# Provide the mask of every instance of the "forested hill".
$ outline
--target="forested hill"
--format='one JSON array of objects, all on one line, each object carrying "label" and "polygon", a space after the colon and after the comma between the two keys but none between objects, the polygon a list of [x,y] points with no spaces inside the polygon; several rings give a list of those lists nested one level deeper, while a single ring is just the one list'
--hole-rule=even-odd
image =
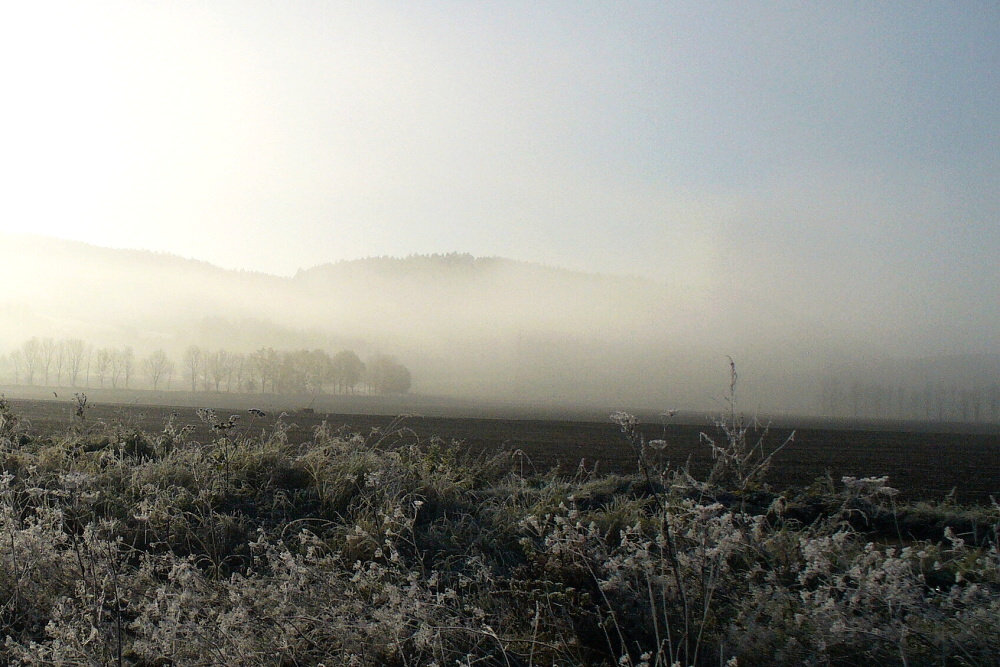
[{"label": "forested hill", "polygon": [[[727,354],[739,362],[742,406],[753,409],[864,416],[861,406],[881,406],[868,416],[976,413],[974,397],[995,395],[997,357],[915,355],[911,362],[861,349],[847,332],[768,308],[743,295],[736,284],[716,293],[687,291],[643,278],[582,272],[500,258],[453,254],[371,258],[320,265],[287,277],[223,269],[208,263],[167,254],[104,248],[48,238],[0,234],[0,262],[6,278],[0,296],[0,360],[31,337],[78,338],[96,346],[132,346],[139,356],[161,348],[177,359],[189,344],[244,353],[268,346],[278,349],[353,349],[363,358],[384,354],[395,356],[413,372],[414,391],[471,397],[577,401],[655,407],[718,407],[729,381]],[[992,403],[978,413],[993,414]]]},{"label": "forested hill", "polygon": [[[225,270],[204,262],[150,252],[101,248],[80,243],[37,237],[0,235],[0,259],[9,277],[0,299],[0,313],[5,325],[0,333],[0,354],[9,352],[30,337],[81,338],[96,345],[130,345],[139,353],[162,347],[177,357],[188,344],[250,351],[259,347],[354,349],[360,354],[393,353],[413,370],[416,390],[526,398],[620,396],[625,387],[633,397],[664,385],[663,360],[706,323],[667,286],[646,279],[585,273],[498,258],[478,258],[459,254],[364,259],[314,267],[289,277]],[[671,363],[675,374],[683,364]]]},{"label": "forested hill", "polygon": [[0,299],[0,309],[7,315],[0,345],[28,336],[75,336],[110,343],[126,343],[142,347],[161,339],[168,342],[192,331],[192,324],[211,317],[272,319],[275,308],[261,308],[261,304],[286,304],[292,296],[287,279],[256,273],[229,271],[204,262],[161,253],[97,247],[82,243],[34,236],[0,235],[0,259],[7,277]]},{"label": "forested hill", "polygon": [[467,254],[409,256],[402,259],[382,257],[328,264],[299,272],[293,280],[303,295],[330,299],[349,308],[341,317],[361,327],[363,322],[377,320],[390,330],[400,325],[411,333],[461,339],[468,331],[531,335],[560,332],[577,339],[612,339],[627,333],[631,339],[653,337],[660,339],[700,325],[694,308],[684,303],[682,295],[660,283],[641,278],[587,273],[495,257],[477,258]]},{"label": "forested hill", "polygon": [[515,334],[535,336],[546,332],[572,333],[577,338],[606,338],[615,332],[630,331],[640,335],[662,335],[669,322],[695,325],[689,308],[664,285],[638,278],[592,274],[497,258],[480,258],[459,254],[364,259],[328,264],[298,272],[293,278],[219,268],[208,263],[162,253],[106,248],[49,238],[0,234],[0,260],[8,277],[0,298],[0,310],[6,317],[4,339],[35,335],[73,335],[116,336],[130,330],[183,337],[193,323],[207,319],[269,321],[289,330],[317,330],[350,337],[393,338],[402,333],[408,338],[463,336],[467,329],[496,331],[498,326],[512,327]]}]

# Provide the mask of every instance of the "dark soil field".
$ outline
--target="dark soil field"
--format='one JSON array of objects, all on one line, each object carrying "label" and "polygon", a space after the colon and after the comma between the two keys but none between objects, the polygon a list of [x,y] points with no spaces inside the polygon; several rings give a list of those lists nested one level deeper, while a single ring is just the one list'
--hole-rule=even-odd
[{"label": "dark soil field", "polygon": [[[925,426],[923,430],[894,431],[865,429],[802,428],[776,456],[768,479],[774,488],[803,487],[828,474],[839,485],[841,476],[869,477],[887,475],[905,500],[942,500],[953,491],[956,502],[967,504],[989,504],[991,495],[1000,499],[1000,434],[941,428],[941,432],[932,432]],[[310,441],[314,428],[326,421],[330,427],[366,436],[371,444],[379,440],[383,446],[434,438],[459,442],[473,454],[517,451],[511,464],[542,473],[557,465],[562,472],[573,475],[583,466],[588,471],[630,473],[636,471],[636,462],[617,425],[609,421],[418,416],[406,417],[297,411],[286,413],[271,411],[263,418],[252,419],[244,408],[216,409],[220,419],[241,413],[239,433],[249,435],[271,430],[280,415],[290,427],[288,435],[293,444]],[[153,433],[161,431],[172,414],[176,424],[196,427],[191,438],[204,442],[212,438],[210,431],[198,418],[195,408],[99,403],[86,406],[86,422],[92,430],[119,423]],[[712,424],[647,424],[643,428],[647,437],[667,440],[662,461],[676,467],[688,464],[695,477],[703,476],[711,465],[711,450],[700,436],[701,432],[720,441],[723,436]],[[9,400],[16,413],[30,422],[33,434],[58,435],[70,427],[74,403],[70,400]],[[771,428],[762,441],[767,452],[787,441],[791,428]],[[755,443],[762,430],[751,438]]]}]

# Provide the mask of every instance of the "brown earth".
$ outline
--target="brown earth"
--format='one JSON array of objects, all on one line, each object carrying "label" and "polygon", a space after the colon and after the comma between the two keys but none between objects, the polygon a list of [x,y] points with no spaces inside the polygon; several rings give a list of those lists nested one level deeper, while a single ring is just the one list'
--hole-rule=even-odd
[{"label": "brown earth", "polygon": [[[828,473],[837,483],[845,475],[861,477],[889,475],[891,485],[900,489],[905,500],[941,500],[953,490],[958,503],[988,504],[991,495],[1000,499],[1000,433],[988,427],[975,432],[942,425],[938,431],[926,424],[918,431],[832,428],[812,426],[796,430],[794,439],[776,455],[768,481],[776,489],[807,486]],[[434,437],[462,443],[472,453],[520,450],[524,454],[512,457],[513,465],[544,473],[557,464],[565,473],[575,473],[582,463],[588,471],[629,473],[637,470],[634,456],[616,424],[583,414],[571,420],[547,418],[482,418],[443,416],[413,416],[400,419],[394,416],[296,410],[285,414],[292,443],[307,443],[316,427],[325,420],[330,427],[388,443],[426,441]],[[158,433],[172,413],[177,424],[197,427],[191,438],[206,442],[213,435],[199,419],[194,407],[180,407],[94,403],[87,405],[85,422],[91,429],[117,423]],[[694,476],[703,476],[711,464],[710,447],[699,438],[702,432],[721,442],[723,438],[716,427],[708,423],[662,424],[644,424],[645,437],[666,439],[663,462],[677,467],[689,462]],[[65,433],[73,421],[74,400],[9,400],[14,412],[31,423],[31,432],[43,435]],[[239,433],[254,434],[271,429],[281,412],[269,409],[265,418],[252,419],[244,407],[217,410],[220,419],[241,413]],[[769,451],[785,442],[792,430],[777,426],[764,435],[764,449]],[[238,405],[246,401],[232,400],[229,404]],[[214,403],[225,404],[221,395]]]}]

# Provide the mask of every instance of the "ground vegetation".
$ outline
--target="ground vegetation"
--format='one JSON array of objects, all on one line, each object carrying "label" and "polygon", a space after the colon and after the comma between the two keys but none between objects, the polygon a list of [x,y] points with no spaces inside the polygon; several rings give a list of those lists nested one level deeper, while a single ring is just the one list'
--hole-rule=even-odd
[{"label": "ground vegetation", "polygon": [[536,472],[518,449],[473,455],[459,442],[419,437],[400,420],[362,434],[319,423],[305,442],[290,441],[288,419],[267,420],[260,409],[230,415],[202,409],[199,433],[171,418],[154,431],[124,421],[93,423],[81,393],[71,425],[62,432],[38,433],[4,401],[0,403],[0,627],[5,638],[0,660],[14,665],[457,665],[719,665],[885,664],[996,665],[1000,638],[1000,506],[927,503],[903,505],[886,477],[819,478],[810,488],[769,489],[765,474],[785,441],[753,436],[733,403],[704,440],[717,465],[698,477],[683,465],[668,464],[671,442],[646,436],[636,418],[624,412],[612,415],[635,472],[600,476],[586,467]]}]

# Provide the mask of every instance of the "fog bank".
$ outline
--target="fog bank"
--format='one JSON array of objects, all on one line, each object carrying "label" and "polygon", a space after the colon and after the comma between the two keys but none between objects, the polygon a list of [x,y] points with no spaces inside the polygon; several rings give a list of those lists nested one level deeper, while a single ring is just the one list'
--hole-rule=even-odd
[{"label": "fog bank", "polygon": [[[260,348],[351,350],[363,358],[394,355],[412,372],[414,393],[474,399],[713,411],[726,405],[730,356],[737,362],[739,407],[749,412],[816,414],[853,417],[996,420],[1000,367],[994,354],[927,354],[928,346],[900,344],[923,335],[919,323],[897,328],[891,337],[880,336],[832,307],[800,308],[734,284],[732,291],[710,293],[642,278],[570,271],[537,264],[459,254],[366,259],[318,266],[289,277],[226,270],[170,255],[103,248],[39,237],[5,236],[0,245],[0,259],[9,276],[0,299],[0,354],[8,356],[30,338],[80,338],[95,346],[130,346],[140,356],[162,349],[177,361],[190,345],[248,354]],[[11,383],[9,362],[0,375]]]}]

